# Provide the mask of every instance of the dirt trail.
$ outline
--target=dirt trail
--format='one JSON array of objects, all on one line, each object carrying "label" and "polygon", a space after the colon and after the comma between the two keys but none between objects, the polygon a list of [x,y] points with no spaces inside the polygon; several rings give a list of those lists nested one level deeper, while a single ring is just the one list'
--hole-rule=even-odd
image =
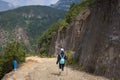
[{"label": "dirt trail", "polygon": [[79,72],[81,71],[74,70],[70,68],[65,67],[65,69],[63,73],[62,72],[60,76],[59,73],[60,72],[58,68],[58,65],[54,64],[56,63],[56,59],[54,58],[46,58],[32,57],[28,57],[26,60],[26,64],[25,62],[22,66],[21,64],[21,67],[16,70],[18,71],[13,71],[5,75],[5,77],[1,80],[110,80],[102,77],[101,77],[88,74],[84,72]]}]

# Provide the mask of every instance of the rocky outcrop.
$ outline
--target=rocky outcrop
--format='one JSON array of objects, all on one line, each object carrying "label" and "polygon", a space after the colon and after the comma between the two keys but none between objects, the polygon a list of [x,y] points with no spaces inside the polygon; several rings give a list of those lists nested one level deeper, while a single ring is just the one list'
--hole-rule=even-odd
[{"label": "rocky outcrop", "polygon": [[65,48],[65,50],[72,50],[76,51],[79,55],[79,64],[85,68],[85,71],[99,75],[104,76],[111,78],[120,79],[120,68],[119,70],[120,62],[120,0],[96,0],[94,5],[89,9],[90,8],[85,8],[76,18],[67,28],[61,31],[58,31],[53,38],[51,44],[50,53],[58,52],[58,50],[57,49],[61,47],[61,46]]}]

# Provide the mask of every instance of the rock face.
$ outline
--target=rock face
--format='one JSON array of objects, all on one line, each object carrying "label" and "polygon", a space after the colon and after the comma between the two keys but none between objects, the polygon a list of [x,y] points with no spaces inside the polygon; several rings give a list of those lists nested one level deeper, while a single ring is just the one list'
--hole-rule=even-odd
[{"label": "rock face", "polygon": [[97,1],[92,11],[91,16],[86,24],[87,28],[86,30],[87,30],[84,36],[81,46],[79,47],[79,51],[81,51],[79,60],[80,64],[84,66],[86,69],[86,71],[94,73],[101,75],[104,75],[108,77],[117,77],[115,78],[120,79],[119,63],[120,61],[120,8],[120,0],[111,0],[107,1],[103,0],[97,0]]},{"label": "rock face", "polygon": [[70,50],[68,49],[77,51],[81,41],[82,41],[83,34],[84,34],[86,29],[85,24],[86,21],[87,23],[87,19],[90,15],[90,11],[87,7],[84,11],[79,14],[76,18],[68,27],[68,28],[61,31],[59,30],[55,35],[55,37],[54,35],[51,42],[51,46],[55,46],[53,47],[51,47],[49,51],[51,53],[58,53],[60,48],[60,47],[64,47],[66,51],[67,50]]},{"label": "rock face", "polygon": [[85,71],[99,75],[104,76],[111,78],[120,79],[120,38],[120,0],[96,0],[95,4],[93,5],[91,9],[87,8],[84,9],[69,26],[65,29],[61,31],[58,31],[56,35],[54,36],[53,37],[50,48],[49,52],[52,53],[57,53],[59,48],[62,46],[66,49],[64,50],[73,50],[77,52],[79,56],[78,55],[79,60],[79,64],[85,68]]},{"label": "rock face", "polygon": [[58,2],[56,4],[50,5],[55,8],[64,10],[68,10],[70,6],[70,4],[74,3],[78,3],[82,1],[83,0],[58,0]]}]

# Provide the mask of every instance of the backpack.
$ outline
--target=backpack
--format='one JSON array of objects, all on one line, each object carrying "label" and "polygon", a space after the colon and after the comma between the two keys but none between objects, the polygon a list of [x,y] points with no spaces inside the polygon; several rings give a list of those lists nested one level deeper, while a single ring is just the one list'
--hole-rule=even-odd
[{"label": "backpack", "polygon": [[65,64],[65,57],[64,59],[65,56],[62,57],[60,54],[60,58],[61,58],[59,62],[61,64]]}]

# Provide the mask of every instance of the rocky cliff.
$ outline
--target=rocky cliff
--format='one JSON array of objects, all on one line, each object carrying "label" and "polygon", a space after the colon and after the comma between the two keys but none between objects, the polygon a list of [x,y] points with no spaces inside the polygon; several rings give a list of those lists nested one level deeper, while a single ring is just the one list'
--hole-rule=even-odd
[{"label": "rocky cliff", "polygon": [[59,29],[58,31],[52,39],[49,51],[51,53],[57,53],[58,49],[62,46],[66,49],[64,50],[73,50],[77,52],[79,56],[78,55],[79,60],[79,64],[85,68],[85,71],[99,75],[109,77],[109,78],[120,79],[120,38],[120,0],[96,0],[94,5],[90,8],[85,8],[75,19],[69,26],[61,31]]}]

